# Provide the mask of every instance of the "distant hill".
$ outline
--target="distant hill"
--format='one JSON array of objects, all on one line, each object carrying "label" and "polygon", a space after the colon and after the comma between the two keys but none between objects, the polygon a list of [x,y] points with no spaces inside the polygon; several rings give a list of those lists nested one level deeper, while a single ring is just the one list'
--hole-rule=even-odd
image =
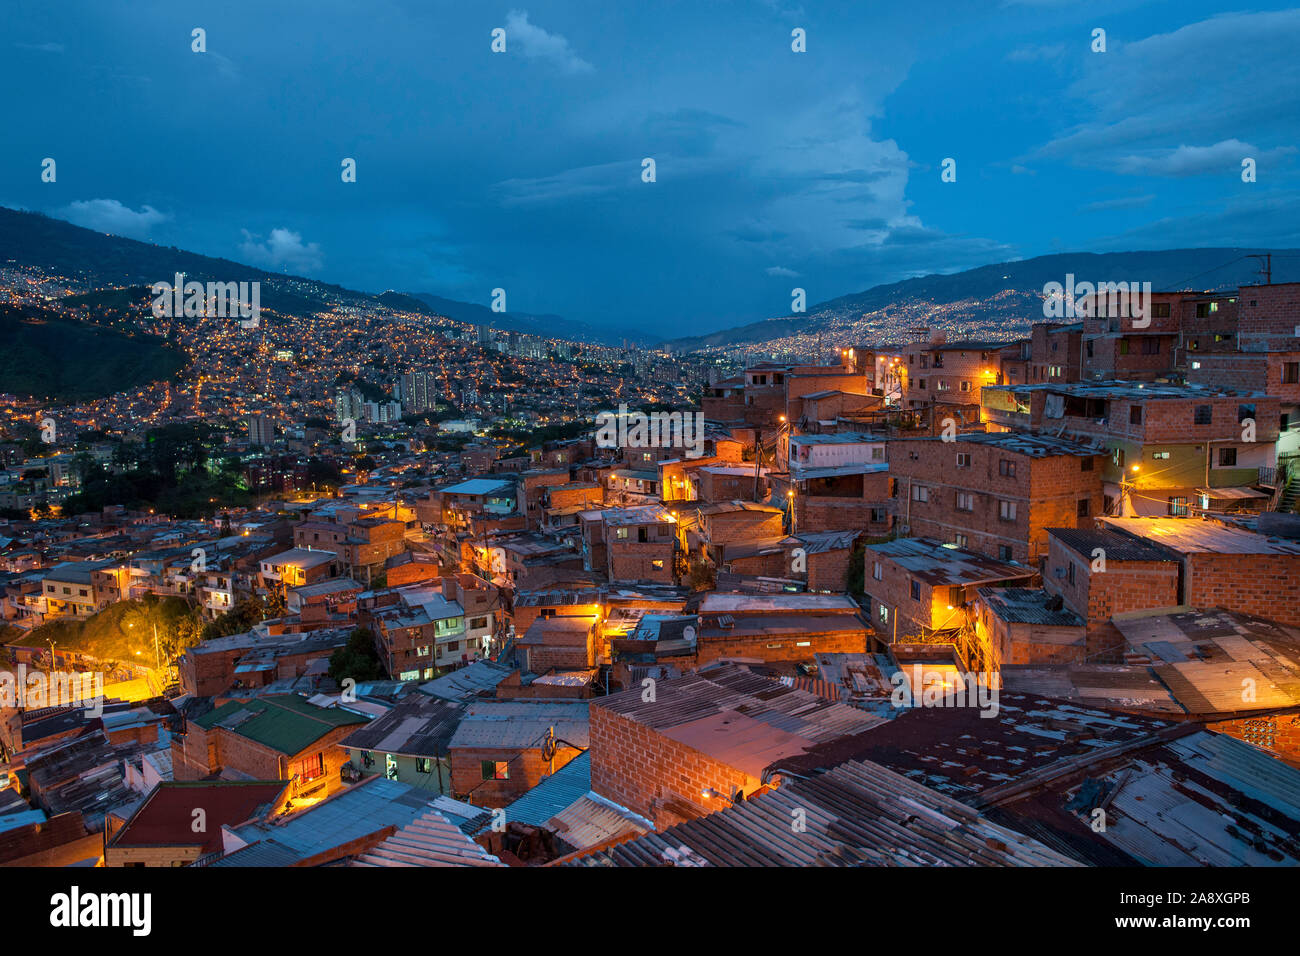
[{"label": "distant hill", "polygon": [[1205,248],[1180,250],[1058,254],[990,265],[957,273],[928,275],[888,284],[811,305],[805,314],[777,317],[705,335],[674,340],[667,344],[677,351],[774,341],[793,335],[829,335],[855,321],[873,319],[887,326],[892,315],[901,334],[907,325],[926,321],[927,314],[942,316],[947,322],[964,321],[974,326],[1011,322],[1024,327],[1041,319],[1042,288],[1049,282],[1064,282],[1068,272],[1078,281],[1152,282],[1153,290],[1197,289],[1214,290],[1261,282],[1258,261],[1243,256],[1273,252],[1273,282],[1300,281],[1300,249]]},{"label": "distant hill", "polygon": [[425,311],[475,325],[487,325],[493,328],[549,337],[591,342],[612,342],[609,334],[580,322],[565,319],[557,315],[549,314],[540,315],[516,312],[498,313],[483,305],[456,301],[428,293],[412,293],[405,295],[385,292],[385,296],[394,296],[395,300],[414,301],[421,304]]},{"label": "distant hill", "polygon": [[64,319],[41,308],[0,305],[0,392],[28,397],[85,400],[100,397],[153,381],[172,378],[187,363],[184,354],[168,346],[161,337],[120,331],[94,324]]},{"label": "distant hill", "polygon": [[225,259],[98,232],[41,214],[0,207],[0,266],[10,261],[81,281],[90,292],[84,304],[109,310],[114,304],[134,305],[137,290],[112,287],[148,287],[159,281],[172,281],[176,272],[184,272],[188,281],[261,281],[261,308],[284,314],[308,314],[334,302],[375,305],[442,316],[459,321],[558,337],[570,336],[579,341],[597,341],[606,337],[590,327],[555,316],[523,313],[495,313],[483,306],[422,293],[413,295],[391,292],[375,295],[304,277],[279,273]]}]

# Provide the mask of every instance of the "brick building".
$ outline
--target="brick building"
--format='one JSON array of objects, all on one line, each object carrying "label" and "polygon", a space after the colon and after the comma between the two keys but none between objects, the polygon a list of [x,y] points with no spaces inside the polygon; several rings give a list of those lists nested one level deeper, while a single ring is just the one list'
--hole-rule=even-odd
[{"label": "brick building", "polygon": [[1187,514],[1218,493],[1233,495],[1238,500],[1266,500],[1269,494],[1254,488],[1265,477],[1271,477],[1275,468],[1280,419],[1280,398],[1253,391],[1195,386],[1113,381],[1024,387],[991,386],[983,390],[983,415],[991,430],[1042,431],[1103,449],[1104,514],[1142,515]]},{"label": "brick building", "polygon": [[1173,606],[1180,603],[1179,566],[1175,555],[1138,538],[1109,529],[1054,528],[1048,530],[1049,544],[1042,577],[1044,589],[1050,594],[1061,597],[1065,606],[1084,620],[1086,655],[1091,659],[1117,659],[1116,650],[1123,640],[1111,621],[1114,615],[1154,608]]},{"label": "brick building", "polygon": [[881,722],[881,718],[752,673],[737,665],[723,665],[593,700],[591,704],[591,787],[594,792],[651,820],[658,829],[705,815],[735,799],[753,794],[765,784],[764,769],[783,758],[801,754],[818,744],[864,731]]},{"label": "brick building", "polygon": [[[1273,620],[1289,626],[1300,626],[1300,539],[1266,535],[1240,527],[1225,526],[1208,520],[1164,518],[1150,519],[1107,518],[1102,520],[1107,528],[1159,548],[1176,557],[1180,567],[1179,600],[1170,603],[1204,607],[1216,607]],[[1167,605],[1147,602],[1147,608]]]},{"label": "brick building", "polygon": [[936,438],[902,439],[890,443],[890,471],[898,483],[898,521],[914,535],[936,539],[1007,561],[1033,565],[1047,549],[1047,527],[1090,526],[1103,509],[1102,467],[1105,459],[1095,447],[1039,435],[1007,432],[957,435],[952,442]]},{"label": "brick building", "polygon": [[958,634],[968,626],[979,586],[1024,586],[1036,578],[1036,572],[1023,566],[1010,564],[967,549],[928,538],[901,538],[865,547],[864,566],[865,610],[884,644],[908,643],[915,638]]},{"label": "brick building", "polygon": [[[521,700],[496,700],[471,703],[448,744],[453,795],[476,806],[503,807],[561,768],[589,746],[588,702],[583,701]],[[554,752],[548,748],[548,741],[554,737]]]},{"label": "brick building", "polygon": [[266,820],[280,811],[290,797],[290,785],[281,779],[273,782],[253,781],[175,782],[165,781],[156,786],[120,828],[109,827],[103,857],[105,867],[166,867],[190,865],[203,858],[214,858],[223,852],[223,827],[235,827],[254,821]]},{"label": "brick building", "polygon": [[171,739],[174,780],[181,781],[199,780],[223,772],[233,772],[251,779],[292,781],[288,797],[323,796],[342,788],[339,770],[347,756],[337,745],[357,725],[367,723],[368,717],[344,709],[317,707],[298,695],[284,694],[245,700],[232,700],[187,723],[186,732]]},{"label": "brick building", "polygon": [[866,617],[856,603],[846,595],[791,593],[757,594],[710,592],[704,598],[699,607],[700,620],[696,646],[696,664],[700,667],[724,659],[775,662],[807,662],[819,653],[863,653],[873,644],[875,636]]}]

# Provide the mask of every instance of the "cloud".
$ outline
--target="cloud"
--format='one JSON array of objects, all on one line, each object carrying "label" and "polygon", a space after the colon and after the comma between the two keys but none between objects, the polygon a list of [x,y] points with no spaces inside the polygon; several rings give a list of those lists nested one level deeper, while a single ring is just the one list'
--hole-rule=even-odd
[{"label": "cloud", "polygon": [[[1247,130],[1261,147],[1290,142],[1293,137],[1293,118],[1300,110],[1300,61],[1293,52],[1300,43],[1300,9],[1271,12],[1226,14],[1137,40],[1081,60],[1083,72],[1066,93],[1080,104],[1081,123],[1067,128],[1035,152],[1034,156],[1086,167],[1174,176],[1197,175],[1216,159],[1189,146],[1179,155],[1163,155],[1171,142],[1213,143],[1217,149]],[[1215,83],[1188,84],[1188,63],[1214,63]]]},{"label": "cloud", "polygon": [[783,266],[773,266],[765,269],[765,273],[770,276],[779,277],[786,277],[795,278],[799,277],[801,273]]},{"label": "cloud", "polygon": [[515,178],[497,183],[492,188],[502,206],[542,205],[591,197],[609,193],[624,185],[640,184],[642,169],[640,160],[630,160],[620,163],[609,163],[571,169],[549,176],[533,178]]},{"label": "cloud", "polygon": [[579,57],[571,50],[567,39],[557,34],[550,33],[544,29],[529,22],[527,12],[515,10],[508,13],[506,20],[506,50],[519,50],[525,57],[550,61],[566,73],[575,74],[593,72],[594,66]]},{"label": "cloud", "polygon": [[1154,194],[1146,194],[1137,196],[1123,197],[1107,200],[1097,201],[1083,205],[1080,209],[1081,212],[1093,212],[1140,208],[1149,205],[1155,198]]},{"label": "cloud", "polygon": [[146,204],[137,212],[115,199],[94,199],[87,201],[74,201],[59,212],[59,216],[77,225],[97,231],[138,239],[146,238],[152,227],[171,218]]},{"label": "cloud", "polygon": [[245,229],[241,231],[245,239],[239,246],[240,253],[249,263],[280,271],[299,273],[308,273],[320,270],[324,260],[318,243],[303,243],[301,235],[286,228],[274,228],[265,242],[257,235]]},{"label": "cloud", "polygon": [[1256,159],[1267,158],[1271,159],[1294,152],[1295,147],[1285,147],[1269,151],[1263,155],[1257,147],[1233,138],[1205,147],[1181,145],[1173,149],[1152,151],[1118,158],[1115,165],[1116,171],[1128,174],[1179,177],[1228,174],[1240,171],[1242,160],[1248,157]]}]

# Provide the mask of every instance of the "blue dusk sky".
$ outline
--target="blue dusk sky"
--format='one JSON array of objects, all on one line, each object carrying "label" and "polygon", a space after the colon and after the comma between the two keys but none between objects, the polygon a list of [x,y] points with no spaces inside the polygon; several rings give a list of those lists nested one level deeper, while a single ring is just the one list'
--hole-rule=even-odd
[{"label": "blue dusk sky", "polygon": [[[791,288],[805,287],[809,304],[906,277],[1058,252],[1243,245],[1300,246],[1297,136],[1300,113],[1300,9],[1262,2],[1239,7],[1194,2],[782,2],[778,0],[436,2],[407,0],[41,2],[7,0],[0,15],[0,75],[9,94],[0,157],[0,204],[44,212],[92,228],[378,292],[392,287],[488,304],[493,287],[506,288],[509,308],[660,335],[694,334],[789,312]],[[40,182],[43,158],[57,160],[57,182]],[[357,182],[341,182],[340,162],[356,159]],[[1241,160],[1256,160],[1257,182],[1242,183]],[[941,182],[942,161],[956,159],[956,183]],[[191,51],[193,28],[206,30],[206,53]],[[505,53],[491,51],[493,29],[505,29]],[[656,182],[641,181],[644,158],[655,159]],[[794,29],[806,31],[806,53],[791,50]],[[1093,52],[1093,30],[1105,29],[1105,52]]]}]

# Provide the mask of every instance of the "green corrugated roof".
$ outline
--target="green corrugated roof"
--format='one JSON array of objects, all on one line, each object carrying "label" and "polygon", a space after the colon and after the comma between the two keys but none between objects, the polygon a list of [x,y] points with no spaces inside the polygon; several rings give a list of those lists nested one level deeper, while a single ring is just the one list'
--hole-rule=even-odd
[{"label": "green corrugated roof", "polygon": [[218,725],[236,734],[290,756],[299,753],[334,728],[366,722],[367,717],[340,709],[316,707],[298,695],[272,695],[244,702],[231,701],[193,721],[207,731]]}]

